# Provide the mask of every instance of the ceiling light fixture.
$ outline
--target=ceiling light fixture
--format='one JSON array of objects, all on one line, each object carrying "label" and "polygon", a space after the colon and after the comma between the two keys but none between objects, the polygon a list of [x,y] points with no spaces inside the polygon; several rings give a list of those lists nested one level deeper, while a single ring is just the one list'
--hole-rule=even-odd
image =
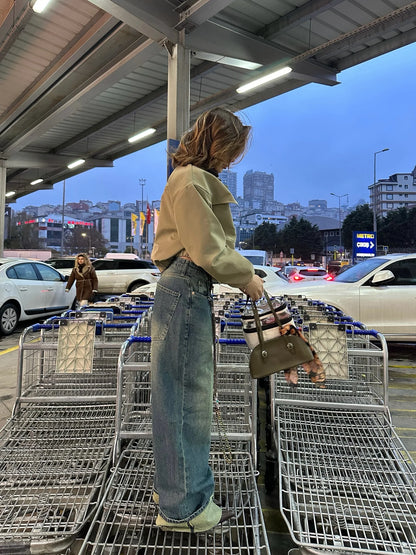
[{"label": "ceiling light fixture", "polygon": [[248,91],[252,89],[279,78],[291,72],[292,68],[286,65],[285,67],[253,81],[242,86],[236,89],[236,92],[240,94]]},{"label": "ceiling light fixture", "polygon": [[134,143],[146,137],[151,135],[156,132],[156,129],[154,128],[151,128],[144,130],[133,136],[128,139],[129,144],[130,143]]},{"label": "ceiling light fixture", "polygon": [[35,185],[39,184],[43,182],[43,178],[39,178],[37,179],[33,180],[35,181],[30,182],[30,185]]},{"label": "ceiling light fixture", "polygon": [[79,159],[67,165],[68,170],[69,169],[73,169],[78,167],[84,164],[85,163],[85,159]]},{"label": "ceiling light fixture", "polygon": [[37,13],[41,13],[44,11],[51,0],[34,0],[36,1],[32,2],[32,7],[33,11]]},{"label": "ceiling light fixture", "polygon": [[15,191],[10,191],[6,193],[5,196],[6,197],[11,197],[15,195]]}]

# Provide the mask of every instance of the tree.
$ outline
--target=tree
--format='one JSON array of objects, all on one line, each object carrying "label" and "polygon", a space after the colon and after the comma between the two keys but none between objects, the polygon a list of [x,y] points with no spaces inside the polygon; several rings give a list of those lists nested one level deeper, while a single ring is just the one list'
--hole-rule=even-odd
[{"label": "tree", "polygon": [[353,231],[358,231],[369,232],[373,231],[373,213],[368,204],[360,205],[348,215],[344,220],[341,232],[342,236],[342,242],[346,249],[352,249],[352,243]]},{"label": "tree", "polygon": [[29,216],[25,211],[16,214],[12,219],[10,227],[10,237],[4,241],[4,246],[9,249],[38,249],[42,247],[39,240],[38,223],[22,223],[33,219],[33,216]]},{"label": "tree", "polygon": [[81,227],[73,227],[75,228],[65,230],[65,250],[71,254],[78,252],[86,252],[92,255],[92,251],[96,257],[103,256],[108,250],[106,246],[106,241],[102,234],[94,227],[88,229]]},{"label": "tree", "polygon": [[276,237],[277,239],[276,230],[276,225],[268,222],[264,222],[259,226],[255,228],[254,233],[254,243],[257,248],[268,251],[272,251],[274,252],[276,244]]},{"label": "tree", "polygon": [[415,207],[410,210],[405,207],[400,207],[400,208],[390,211],[387,214],[381,221],[379,226],[378,241],[379,244],[387,245],[392,248],[397,249],[399,248],[410,249],[415,245],[416,239],[416,230],[415,226],[416,220],[416,211]]},{"label": "tree", "polygon": [[276,242],[276,252],[282,251],[288,253],[293,248],[295,257],[307,260],[311,258],[311,254],[317,254],[322,252],[322,238],[318,226],[312,224],[307,220],[301,217],[298,221],[296,215],[288,222],[282,230],[277,233]]}]

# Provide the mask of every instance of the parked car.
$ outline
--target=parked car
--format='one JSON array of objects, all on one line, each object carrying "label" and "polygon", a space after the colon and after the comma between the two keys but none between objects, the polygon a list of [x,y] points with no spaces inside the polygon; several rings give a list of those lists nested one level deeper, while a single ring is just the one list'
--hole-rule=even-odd
[{"label": "parked car", "polygon": [[73,308],[75,297],[75,288],[66,294],[65,290],[67,278],[46,263],[22,259],[0,258],[0,334],[7,335],[12,334],[17,325],[21,321],[60,313],[69,308]]},{"label": "parked car", "polygon": [[282,272],[280,268],[270,266],[254,265],[255,272],[258,276],[262,278],[265,284],[270,284],[275,282],[280,283],[289,283],[289,278]]},{"label": "parked car", "polygon": [[388,341],[416,341],[416,254],[391,254],[367,259],[347,269],[335,277],[333,281],[323,280],[290,285],[283,288],[278,283],[267,287],[268,293],[273,296],[286,295],[302,295],[314,300],[319,300],[335,307],[356,320],[364,323],[367,327],[383,333]]},{"label": "parked car", "polygon": [[49,258],[48,260],[44,261],[64,275],[68,275],[69,276],[74,266],[75,261],[75,257],[64,257],[60,258]]},{"label": "parked car", "polygon": [[151,283],[156,282],[160,276],[160,272],[154,264],[148,260],[122,259],[114,259],[106,258],[94,260],[92,263],[96,271],[98,280],[98,293],[109,294],[118,294],[132,291],[138,287]]},{"label": "parked car", "polygon": [[282,267],[281,270],[285,275],[289,277],[290,275],[296,271],[301,267],[305,267],[305,264],[303,263],[298,263],[294,265],[287,264]]},{"label": "parked car", "polygon": [[[264,280],[265,286],[277,283],[282,287],[289,285],[289,279],[277,268],[269,266],[255,265],[254,266],[255,273]],[[243,295],[240,289],[226,284],[214,283],[213,286],[213,294],[218,295],[224,293],[235,294],[239,296]],[[132,292],[149,296],[154,296],[156,288],[156,283],[152,283],[140,287]]]},{"label": "parked car", "polygon": [[327,272],[325,268],[321,267],[309,266],[305,266],[303,267],[298,267],[291,272],[288,277],[290,282],[297,283],[303,281],[310,281],[326,279],[333,279],[333,277]]}]

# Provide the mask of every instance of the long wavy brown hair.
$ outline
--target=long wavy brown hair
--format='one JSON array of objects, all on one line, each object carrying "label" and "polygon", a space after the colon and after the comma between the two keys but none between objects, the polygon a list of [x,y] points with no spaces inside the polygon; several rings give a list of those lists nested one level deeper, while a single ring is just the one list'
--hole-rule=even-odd
[{"label": "long wavy brown hair", "polygon": [[192,127],[182,138],[176,152],[171,155],[173,166],[184,166],[190,164],[206,169],[213,169],[219,171],[227,167],[232,163],[242,158],[247,148],[250,135],[251,127],[243,124],[240,119],[227,109],[216,107],[201,114]]}]

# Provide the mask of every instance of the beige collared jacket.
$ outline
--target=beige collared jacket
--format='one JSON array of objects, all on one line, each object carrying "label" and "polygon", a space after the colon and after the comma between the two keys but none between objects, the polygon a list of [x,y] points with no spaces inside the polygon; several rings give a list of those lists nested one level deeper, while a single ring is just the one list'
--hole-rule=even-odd
[{"label": "beige collared jacket", "polygon": [[176,167],[169,178],[162,197],[158,225],[151,258],[161,271],[167,268],[173,258],[183,251],[187,253],[195,264],[201,267],[217,281],[237,287],[245,287],[251,280],[254,274],[253,266],[249,261],[235,250],[236,233],[233,223],[229,203],[237,203],[225,185],[216,177],[207,171],[192,165]]}]

